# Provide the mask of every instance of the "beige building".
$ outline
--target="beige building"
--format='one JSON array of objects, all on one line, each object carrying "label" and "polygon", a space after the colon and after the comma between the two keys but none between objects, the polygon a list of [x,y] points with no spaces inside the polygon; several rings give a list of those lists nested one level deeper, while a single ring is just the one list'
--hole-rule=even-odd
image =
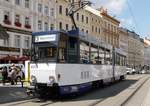
[{"label": "beige building", "polygon": [[134,68],[139,67],[144,65],[144,44],[142,40],[139,36],[140,35],[138,35],[134,32],[128,30],[128,54],[127,63],[130,67]]},{"label": "beige building", "polygon": [[105,11],[102,7],[100,10],[102,17],[103,21],[102,28],[102,37],[104,41],[114,46],[115,47],[119,48],[119,26],[120,22],[116,19],[113,17],[109,15],[108,14],[106,9]]},{"label": "beige building", "polygon": [[127,29],[121,28],[119,28],[119,47],[122,51],[126,52],[125,53],[127,57],[128,51],[128,33]]}]

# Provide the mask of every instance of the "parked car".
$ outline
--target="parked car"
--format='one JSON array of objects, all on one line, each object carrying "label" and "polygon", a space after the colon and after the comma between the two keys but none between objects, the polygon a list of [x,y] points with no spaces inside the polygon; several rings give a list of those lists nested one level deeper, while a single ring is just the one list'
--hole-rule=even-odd
[{"label": "parked car", "polygon": [[132,68],[126,68],[126,73],[128,74],[132,74]]},{"label": "parked car", "polygon": [[146,71],[144,69],[140,71],[140,74],[146,74]]}]

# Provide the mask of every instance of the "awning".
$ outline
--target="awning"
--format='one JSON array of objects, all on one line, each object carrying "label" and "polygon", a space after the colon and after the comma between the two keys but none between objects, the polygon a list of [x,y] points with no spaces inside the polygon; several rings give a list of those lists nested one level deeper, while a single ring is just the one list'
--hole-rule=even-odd
[{"label": "awning", "polygon": [[10,61],[11,59],[11,61],[14,60],[18,60],[18,58],[14,56],[8,56],[0,58],[0,60]]},{"label": "awning", "polygon": [[9,35],[0,23],[0,39],[8,39],[9,37]]},{"label": "awning", "polygon": [[19,61],[23,61],[30,60],[30,57],[26,56],[23,56],[18,58]]}]

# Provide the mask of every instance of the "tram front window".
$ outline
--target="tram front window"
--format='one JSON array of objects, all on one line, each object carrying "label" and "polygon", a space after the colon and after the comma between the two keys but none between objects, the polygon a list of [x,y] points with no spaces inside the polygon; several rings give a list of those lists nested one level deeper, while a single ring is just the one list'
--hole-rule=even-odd
[{"label": "tram front window", "polygon": [[55,47],[39,47],[38,50],[39,54],[38,52],[39,58],[39,60],[45,60],[52,61],[56,61],[56,54],[57,54],[56,52],[57,48]]}]

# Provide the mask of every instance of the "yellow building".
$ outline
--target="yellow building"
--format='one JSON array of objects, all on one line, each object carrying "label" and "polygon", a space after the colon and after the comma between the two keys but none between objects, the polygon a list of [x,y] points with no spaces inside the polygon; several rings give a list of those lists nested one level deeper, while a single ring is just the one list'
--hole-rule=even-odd
[{"label": "yellow building", "polygon": [[100,10],[102,17],[103,21],[102,28],[102,33],[103,37],[102,37],[104,41],[114,46],[115,47],[119,48],[119,26],[120,22],[116,19],[108,14],[106,9],[105,11],[102,7]]}]

